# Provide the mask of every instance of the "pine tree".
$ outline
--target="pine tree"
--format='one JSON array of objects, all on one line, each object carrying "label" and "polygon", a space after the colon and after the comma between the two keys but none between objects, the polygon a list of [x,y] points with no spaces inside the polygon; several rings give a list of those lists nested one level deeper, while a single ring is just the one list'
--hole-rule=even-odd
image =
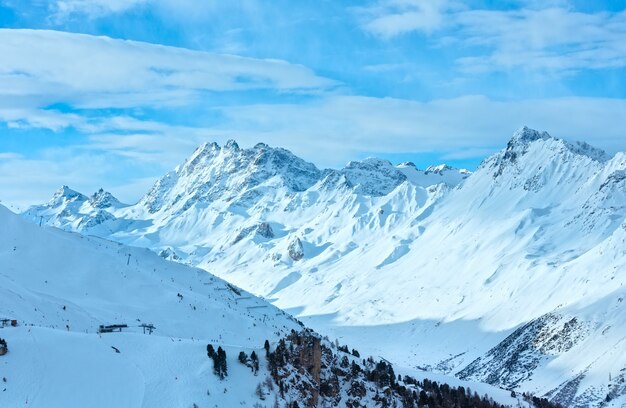
[{"label": "pine tree", "polygon": [[351,366],[351,370],[352,376],[356,376],[361,372],[361,368],[358,364],[353,361],[352,360]]},{"label": "pine tree", "polygon": [[214,373],[215,375],[220,376],[221,372],[220,362],[219,358],[219,354],[213,352],[212,356]]},{"label": "pine tree", "polygon": [[250,358],[251,358],[252,364],[252,369],[255,375],[258,373],[259,367],[259,360],[257,354],[256,355],[255,351],[252,351]]},{"label": "pine tree", "polygon": [[265,394],[260,383],[258,384],[257,385],[255,391],[256,395],[262,400],[265,400]]},{"label": "pine tree", "polygon": [[215,351],[212,345],[210,344],[208,344],[207,347],[207,354],[209,358],[214,358],[215,354]]},{"label": "pine tree", "polygon": [[266,353],[266,357],[270,356],[269,355],[270,349],[270,345],[268,340],[265,340],[264,347]]},{"label": "pine tree", "polygon": [[423,407],[427,405],[428,405],[428,397],[425,391],[421,389],[419,397],[418,406]]},{"label": "pine tree", "polygon": [[7,353],[8,351],[8,346],[6,340],[0,338],[0,355],[3,355]]},{"label": "pine tree", "polygon": [[224,350],[219,345],[217,352],[217,364],[216,364],[218,368],[217,373],[220,377],[220,379],[224,379],[227,375],[227,369],[226,354]]}]

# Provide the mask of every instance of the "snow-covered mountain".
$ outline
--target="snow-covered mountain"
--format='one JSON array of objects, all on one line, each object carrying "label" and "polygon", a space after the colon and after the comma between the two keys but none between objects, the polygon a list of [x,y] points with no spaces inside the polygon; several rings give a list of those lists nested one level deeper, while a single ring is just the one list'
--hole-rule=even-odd
[{"label": "snow-covered mountain", "polygon": [[318,331],[331,334],[374,355],[385,355],[398,364],[443,372],[546,396],[573,406],[626,404],[623,382],[626,369],[626,311],[623,300],[626,294],[626,153],[610,156],[583,143],[571,143],[524,127],[514,134],[505,149],[486,159],[474,173],[438,166],[421,171],[408,162],[397,166],[375,158],[349,164],[341,170],[320,170],[285,151],[260,144],[251,149],[241,149],[233,141],[221,148],[215,144],[202,145],[186,162],[157,182],[146,196],[133,206],[111,206],[105,210],[111,218],[92,225],[82,219],[93,219],[97,212],[73,196],[30,209],[24,216],[74,231],[100,235],[124,243],[151,248],[181,262],[191,263],[272,301],[274,305],[295,314]]},{"label": "snow-covered mountain", "polygon": [[[63,228],[69,230],[81,231],[97,229],[93,233],[104,235],[112,232],[116,228],[120,228],[113,221],[117,220],[111,212],[126,207],[110,193],[101,189],[88,197],[63,185],[53,196],[50,201],[42,205],[32,207],[22,215],[34,222]],[[100,226],[105,222],[109,222],[111,228],[102,230]]]},{"label": "snow-covered mountain", "polygon": [[[363,356],[316,334],[279,309],[256,297],[201,270],[166,261],[147,249],[132,248],[97,237],[88,237],[47,227],[39,228],[0,206],[0,345],[0,406],[5,407],[189,407],[279,406],[300,407],[334,406],[339,407],[416,406],[417,396],[426,391],[431,398],[436,395],[430,384],[419,377],[396,378],[393,368],[383,360]],[[500,403],[530,405],[495,388],[462,382],[454,386],[473,387],[491,395]],[[458,399],[461,388],[452,390]],[[470,399],[474,396],[467,391],[465,398]]]}]

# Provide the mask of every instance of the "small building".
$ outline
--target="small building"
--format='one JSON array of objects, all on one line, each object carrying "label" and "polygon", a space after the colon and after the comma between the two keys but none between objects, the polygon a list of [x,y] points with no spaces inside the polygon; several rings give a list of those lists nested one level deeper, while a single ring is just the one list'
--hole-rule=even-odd
[{"label": "small building", "polygon": [[99,333],[110,333],[116,331],[121,333],[122,329],[129,327],[125,324],[115,324],[113,325],[99,325],[98,332]]},{"label": "small building", "polygon": [[13,319],[3,318],[4,319],[0,319],[0,327],[5,327],[9,326],[16,327],[18,324],[17,320]]}]

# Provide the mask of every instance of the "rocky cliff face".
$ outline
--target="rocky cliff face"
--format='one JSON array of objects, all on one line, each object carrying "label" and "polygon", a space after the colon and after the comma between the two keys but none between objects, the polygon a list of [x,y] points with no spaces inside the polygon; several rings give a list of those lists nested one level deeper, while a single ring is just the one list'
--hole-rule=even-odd
[{"label": "rocky cliff face", "polygon": [[122,206],[122,203],[110,193],[101,188],[90,197],[89,196],[89,201],[92,207],[99,209],[103,209],[113,207],[118,207]]},{"label": "rocky cliff face", "polygon": [[304,402],[303,406],[312,408],[322,406],[344,407],[397,406],[414,406],[402,403],[402,397],[390,387],[395,378],[378,383],[367,376],[374,363],[369,363],[369,368],[352,355],[338,349],[311,331],[299,332],[294,332],[281,341],[269,357],[269,365],[272,376],[285,400],[295,400]]},{"label": "rocky cliff face", "polygon": [[588,329],[576,317],[566,318],[553,314],[548,314],[525,325],[518,329],[484,356],[479,358],[458,373],[458,377],[465,379],[479,380],[508,389],[514,389],[533,376],[534,372],[546,357],[568,352],[574,345],[583,341],[588,334]]},{"label": "rocky cliff face", "polygon": [[298,237],[295,237],[290,243],[288,247],[288,253],[291,259],[295,261],[297,261],[301,260],[304,256],[304,251],[302,243]]},{"label": "rocky cliff face", "polygon": [[[614,348],[603,349],[600,345],[598,350],[602,350],[599,357],[595,349],[598,342],[623,346],[624,342],[620,332],[614,330],[624,324],[626,310],[624,304],[625,292],[622,290],[603,300],[604,305],[592,305],[575,311],[567,309],[545,315],[522,326],[493,348],[460,371],[457,375],[462,379],[485,382],[507,389],[518,389],[521,384],[532,381],[537,382],[552,377],[551,368],[565,363],[573,373],[567,379],[557,382],[553,388],[544,390],[544,394],[550,401],[569,407],[608,406],[610,402],[624,396],[625,386],[623,380],[626,367],[614,369],[615,358],[622,353]],[[608,380],[607,387],[598,387],[594,382],[593,377],[600,367],[607,372]],[[597,356],[589,359],[590,355]]]},{"label": "rocky cliff face", "polygon": [[271,227],[268,223],[262,222],[257,224],[244,228],[238,233],[233,242],[235,244],[247,237],[252,235],[257,236],[268,239],[274,238],[274,233]]}]

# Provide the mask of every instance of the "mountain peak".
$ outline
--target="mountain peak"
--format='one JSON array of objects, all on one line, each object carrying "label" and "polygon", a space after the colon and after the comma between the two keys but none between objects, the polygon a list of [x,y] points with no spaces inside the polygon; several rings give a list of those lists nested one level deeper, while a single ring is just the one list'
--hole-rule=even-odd
[{"label": "mountain peak", "polygon": [[387,160],[371,157],[361,160],[349,161],[344,169],[356,169],[377,171],[377,170],[394,168],[391,162]]},{"label": "mountain peak", "polygon": [[252,205],[255,197],[259,197],[258,192],[252,191],[258,186],[275,178],[271,183],[274,187],[283,186],[292,192],[305,190],[317,182],[321,176],[321,172],[312,164],[305,161],[285,149],[271,147],[263,143],[258,143],[252,148],[243,149],[233,140],[229,140],[221,149],[215,144],[203,144],[180,166],[157,182],[150,191],[141,201],[153,213],[160,210],[168,201],[170,207],[180,203],[180,210],[184,211],[198,202],[211,202],[215,200],[237,200],[238,204],[245,206]]},{"label": "mountain peak", "polygon": [[53,196],[51,202],[55,202],[61,199],[70,200],[78,200],[83,201],[87,199],[87,197],[80,193],[70,188],[66,185],[64,185],[56,191]]},{"label": "mountain peak", "polygon": [[350,161],[345,168],[340,171],[345,177],[349,186],[353,187],[357,193],[373,196],[379,196],[386,195],[407,179],[407,177],[387,160],[372,158],[368,158],[361,161]]},{"label": "mountain peak", "polygon": [[[540,168],[549,161],[556,160],[566,162],[570,160],[570,157],[584,157],[600,163],[605,162],[611,157],[608,154],[600,149],[594,148],[586,143],[576,142],[569,142],[559,138],[553,137],[544,131],[542,132],[524,126],[516,131],[508,143],[504,151],[492,156],[496,161],[489,159],[484,163],[496,163],[491,165],[497,168],[493,176],[495,178],[499,177],[509,166],[513,165],[519,168],[514,171],[518,174],[520,165],[529,168]],[[526,157],[524,165],[518,164],[522,157]],[[529,151],[535,152],[527,157],[526,156]]]},{"label": "mountain peak", "polygon": [[205,142],[196,148],[188,160],[190,162],[212,154],[221,150],[220,146],[215,142]]},{"label": "mountain peak", "polygon": [[578,155],[588,156],[594,160],[602,162],[609,159],[609,155],[602,150],[594,147],[584,142],[569,142],[552,136],[545,131],[541,132],[524,126],[514,132],[514,133],[506,148],[507,152],[517,151],[523,154],[527,151],[530,144],[539,140],[543,140],[546,141],[551,140],[559,142],[568,150]]},{"label": "mountain peak", "polygon": [[204,154],[211,152],[216,152],[221,150],[220,146],[215,142],[205,142],[196,149],[197,152],[200,152]]},{"label": "mountain peak", "polygon": [[524,144],[524,145],[541,139],[544,140],[550,139],[552,137],[545,131],[541,132],[537,130],[524,126],[515,131],[508,145],[509,146]]},{"label": "mountain peak", "polygon": [[433,173],[442,174],[447,171],[452,171],[454,170],[459,171],[459,169],[457,169],[444,163],[444,164],[429,166],[426,168],[425,173],[428,174]]},{"label": "mountain peak", "polygon": [[229,150],[236,151],[240,150],[240,148],[236,141],[232,139],[228,140],[224,147],[225,149]]},{"label": "mountain peak", "polygon": [[90,197],[89,196],[89,200],[93,207],[98,208],[107,208],[113,206],[117,206],[121,204],[119,200],[110,193],[101,188]]}]

